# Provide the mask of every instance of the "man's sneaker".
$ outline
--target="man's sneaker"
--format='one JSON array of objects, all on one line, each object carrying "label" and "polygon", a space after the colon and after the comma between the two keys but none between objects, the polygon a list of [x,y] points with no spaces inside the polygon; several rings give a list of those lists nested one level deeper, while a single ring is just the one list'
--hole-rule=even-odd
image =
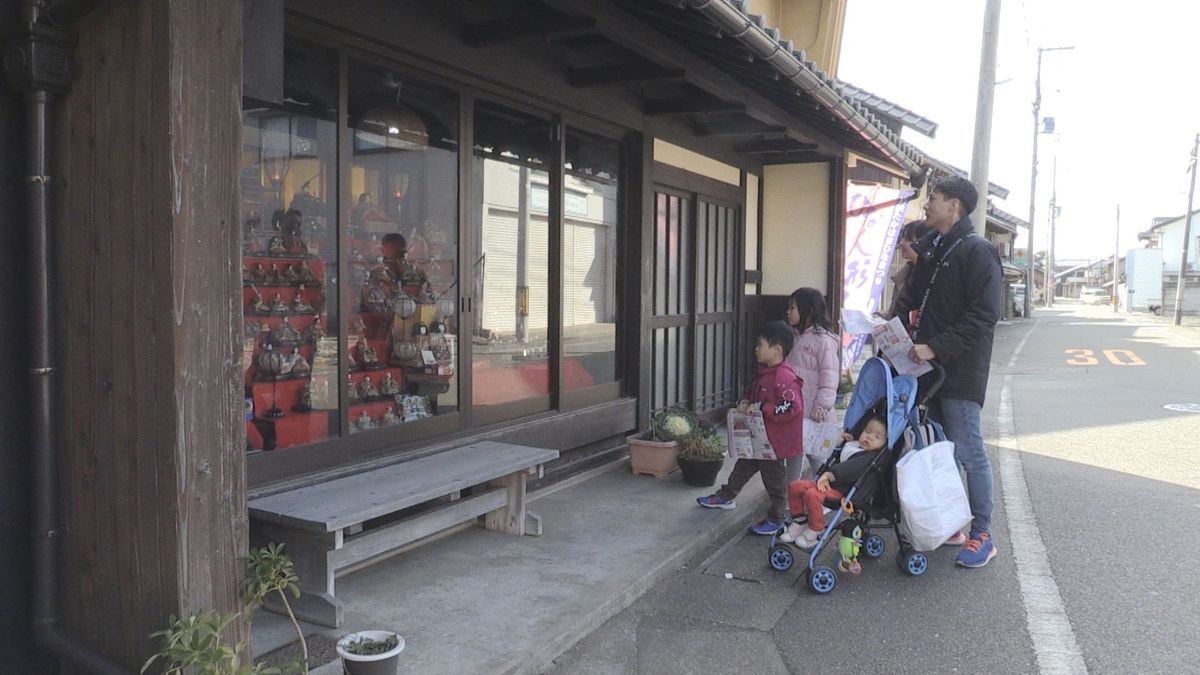
[{"label": "man's sneaker", "polygon": [[958,531],[953,535],[942,543],[942,546],[963,546],[968,540],[966,535],[962,531]]},{"label": "man's sneaker", "polygon": [[959,552],[956,558],[956,564],[966,567],[973,568],[983,567],[998,554],[988,532],[972,532],[971,536]]},{"label": "man's sneaker", "polygon": [[734,499],[725,499],[714,493],[711,495],[695,499],[699,505],[706,508],[713,508],[727,510],[736,508],[736,504]]},{"label": "man's sneaker", "polygon": [[765,519],[750,527],[750,531],[757,535],[768,536],[774,535],[782,529],[782,523],[772,521],[768,519]]}]

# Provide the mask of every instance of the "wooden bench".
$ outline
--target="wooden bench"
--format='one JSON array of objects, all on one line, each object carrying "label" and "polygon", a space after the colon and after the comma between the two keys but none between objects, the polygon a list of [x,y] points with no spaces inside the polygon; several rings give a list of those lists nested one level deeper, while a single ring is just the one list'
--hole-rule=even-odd
[{"label": "wooden bench", "polygon": [[[541,519],[526,511],[526,481],[530,475],[542,477],[544,464],[558,457],[559,451],[485,441],[412,460],[251,500],[248,505],[255,543],[272,541],[286,544],[285,552],[294,560],[302,596],[292,604],[297,617],[330,627],[341,627],[344,608],[335,595],[335,576],[340,571],[450,527],[481,517],[485,528],[515,534],[541,535]],[[419,512],[389,519],[407,508]],[[471,487],[469,497],[461,495]]]}]

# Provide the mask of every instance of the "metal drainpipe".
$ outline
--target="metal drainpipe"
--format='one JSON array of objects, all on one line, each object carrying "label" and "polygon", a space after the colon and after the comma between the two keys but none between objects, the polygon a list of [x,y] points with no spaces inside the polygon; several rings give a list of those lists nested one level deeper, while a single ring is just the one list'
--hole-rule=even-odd
[{"label": "metal drainpipe", "polygon": [[27,195],[29,212],[30,296],[32,319],[30,327],[33,424],[33,626],[34,640],[39,648],[87,672],[102,675],[130,675],[127,671],[62,631],[57,622],[57,570],[56,513],[57,499],[52,404],[55,393],[55,370],[52,351],[53,319],[50,298],[50,263],[47,166],[49,104],[52,91],[65,91],[69,81],[70,46],[67,34],[39,23],[44,0],[26,0],[23,9],[24,30],[6,50],[3,64],[13,86],[23,93],[27,109]]},{"label": "metal drainpipe", "polygon": [[921,167],[906,156],[891,138],[846,100],[832,91],[832,85],[822,81],[818,75],[805,67],[795,55],[783,49],[779,43],[756,25],[746,14],[724,0],[687,0],[687,6],[702,13],[722,27],[729,35],[742,41],[761,59],[770,63],[782,74],[818,100],[870,142],[915,177],[923,173]]}]

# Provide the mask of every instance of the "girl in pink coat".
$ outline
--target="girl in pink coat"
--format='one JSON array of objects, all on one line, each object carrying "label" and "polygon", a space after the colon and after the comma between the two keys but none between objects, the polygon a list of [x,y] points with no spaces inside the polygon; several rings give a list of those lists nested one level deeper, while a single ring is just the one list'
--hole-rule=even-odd
[{"label": "girl in pink coat", "polygon": [[825,421],[834,407],[840,376],[840,344],[839,339],[827,317],[826,305],[823,296],[816,289],[804,287],[796,290],[791,294],[787,317],[787,322],[794,330],[794,346],[785,361],[803,381],[803,398],[808,418],[817,422]]}]

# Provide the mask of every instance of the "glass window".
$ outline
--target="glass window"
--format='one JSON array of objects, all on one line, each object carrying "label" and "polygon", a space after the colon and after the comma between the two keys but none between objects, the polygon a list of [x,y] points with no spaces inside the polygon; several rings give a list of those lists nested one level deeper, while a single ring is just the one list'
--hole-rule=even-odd
[{"label": "glass window", "polygon": [[620,142],[568,128],[566,139],[563,221],[563,386],[566,391],[616,381],[616,268],[621,147]]},{"label": "glass window", "polygon": [[553,156],[549,121],[483,101],[476,105],[474,121],[473,203],[470,211],[477,220],[474,231],[477,260],[474,265],[475,298],[472,375],[472,403],[479,408],[548,395],[551,390],[548,343],[549,311],[549,172]]},{"label": "glass window", "polygon": [[244,107],[241,186],[242,260],[244,333],[243,360],[248,450],[263,450],[300,445],[326,439],[337,433],[333,414],[338,408],[337,293],[337,233],[333,226],[337,205],[336,55],[330,50],[292,39],[285,47],[284,101],[263,103],[247,100]]},{"label": "glass window", "polygon": [[454,93],[413,80],[388,68],[351,60],[349,72],[349,123],[352,129],[348,236],[350,275],[345,302],[350,311],[348,347],[350,404],[347,417],[351,433],[398,425],[457,410],[458,260],[457,235],[458,189],[458,102]]}]

